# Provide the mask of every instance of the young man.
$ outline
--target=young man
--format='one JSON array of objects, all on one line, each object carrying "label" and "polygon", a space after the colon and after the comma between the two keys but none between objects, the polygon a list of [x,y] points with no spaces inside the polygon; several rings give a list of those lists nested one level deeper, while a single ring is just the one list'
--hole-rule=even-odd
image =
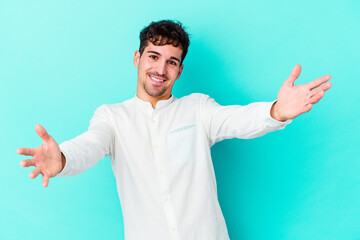
[{"label": "young man", "polygon": [[295,66],[290,76],[283,84],[278,94],[276,102],[265,102],[253,103],[246,106],[221,106],[208,96],[201,94],[193,94],[178,99],[171,94],[174,83],[181,75],[183,68],[183,63],[189,44],[189,37],[180,24],[170,21],[161,21],[152,23],[140,33],[140,49],[134,54],[134,65],[138,68],[137,93],[135,97],[119,104],[103,105],[97,109],[90,123],[88,131],[71,140],[58,145],[41,125],[35,126],[36,133],[43,139],[43,144],[35,149],[20,148],[16,151],[20,154],[34,157],[20,162],[23,167],[36,166],[30,174],[30,178],[35,178],[41,173],[43,177],[43,186],[47,187],[50,177],[76,175],[96,164],[98,160],[108,155],[111,159],[123,213],[126,240],[162,240],[177,239],[196,240],[201,239],[212,240],[229,239],[225,222],[217,198],[216,182],[211,157],[210,147],[217,142],[229,138],[254,138],[284,127],[295,117],[310,110],[313,104],[318,102],[324,95],[325,91],[331,87],[329,74],[306,84],[294,86],[295,79],[299,76],[301,69],[299,65]]}]

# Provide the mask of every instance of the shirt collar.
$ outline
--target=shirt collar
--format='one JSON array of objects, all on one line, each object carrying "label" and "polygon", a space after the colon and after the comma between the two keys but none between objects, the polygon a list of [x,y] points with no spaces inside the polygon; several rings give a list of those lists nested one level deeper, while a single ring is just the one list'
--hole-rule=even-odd
[{"label": "shirt collar", "polygon": [[176,98],[172,95],[171,96],[169,99],[163,100],[159,100],[156,105],[155,109],[153,109],[151,103],[143,100],[139,98],[135,95],[134,99],[135,99],[136,104],[145,108],[153,110],[158,110],[166,107],[173,102]]}]

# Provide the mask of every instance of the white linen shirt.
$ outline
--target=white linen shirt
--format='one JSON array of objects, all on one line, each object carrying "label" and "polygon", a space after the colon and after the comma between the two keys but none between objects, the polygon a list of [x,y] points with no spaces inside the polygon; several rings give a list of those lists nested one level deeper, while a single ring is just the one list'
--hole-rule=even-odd
[{"label": "white linen shirt", "polygon": [[227,106],[221,106],[208,96],[203,94],[193,94],[178,99],[172,96],[167,100],[158,101],[154,110],[150,103],[135,97],[121,103],[99,106],[90,122],[88,131],[77,137],[60,145],[60,149],[66,158],[66,164],[62,172],[57,176],[70,176],[78,174],[96,164],[99,159],[110,156],[115,177],[123,215],[125,236],[125,240],[229,240],[226,224],[218,202],[216,180],[212,163],[210,147],[217,142],[229,138],[252,138],[261,136],[268,132],[283,128],[291,121],[281,122],[271,119],[270,110],[273,102],[262,102],[254,103],[244,106],[237,105]]}]

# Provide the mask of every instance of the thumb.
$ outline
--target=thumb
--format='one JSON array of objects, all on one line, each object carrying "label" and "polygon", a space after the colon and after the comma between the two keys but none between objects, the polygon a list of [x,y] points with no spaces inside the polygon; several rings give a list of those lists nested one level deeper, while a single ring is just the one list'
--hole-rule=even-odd
[{"label": "thumb", "polygon": [[301,66],[298,64],[297,63],[291,72],[289,78],[284,82],[288,82],[286,83],[293,85],[295,80],[299,77],[301,70]]},{"label": "thumb", "polygon": [[50,136],[48,134],[44,127],[43,127],[39,124],[38,123],[35,127],[35,130],[38,135],[39,136],[45,141],[49,139]]}]

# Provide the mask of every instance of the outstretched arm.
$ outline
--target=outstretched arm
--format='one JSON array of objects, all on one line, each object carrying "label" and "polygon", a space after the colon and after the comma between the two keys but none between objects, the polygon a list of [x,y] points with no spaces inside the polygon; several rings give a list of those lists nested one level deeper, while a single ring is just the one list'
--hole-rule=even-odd
[{"label": "outstretched arm", "polygon": [[49,178],[57,176],[72,176],[80,173],[95,165],[98,161],[106,156],[111,154],[111,148],[113,145],[114,137],[114,133],[109,116],[109,110],[107,106],[103,105],[96,110],[94,115],[90,122],[88,130],[75,138],[58,145],[55,141],[46,131],[42,126],[38,125],[35,126],[35,130],[39,136],[43,139],[43,144],[36,148],[20,148],[16,150],[19,154],[34,157],[31,159],[27,159],[20,162],[20,165],[24,167],[35,166],[36,168],[30,173],[29,177],[34,178],[41,174],[43,175],[43,185],[44,187],[48,186]]},{"label": "outstretched arm", "polygon": [[289,119],[293,119],[298,116],[302,114],[311,110],[312,106],[320,100],[324,95],[326,90],[331,89],[331,83],[327,81],[332,77],[329,75],[325,75],[308,83],[296,86],[295,87],[294,82],[299,76],[301,71],[301,67],[298,63],[293,69],[288,79],[284,81],[284,82],[278,93],[277,100],[274,104],[271,109],[271,116],[275,119],[279,121],[285,121]]},{"label": "outstretched arm", "polygon": [[35,166],[35,169],[28,176],[33,179],[37,177],[39,174],[43,174],[43,187],[47,187],[49,182],[49,178],[54,177],[62,170],[65,165],[66,160],[64,155],[61,152],[58,145],[55,141],[47,132],[41,125],[36,125],[35,128],[36,133],[43,139],[42,145],[36,148],[18,148],[16,153],[27,156],[32,156],[32,159],[21,160],[20,164],[22,167],[26,167]]}]

